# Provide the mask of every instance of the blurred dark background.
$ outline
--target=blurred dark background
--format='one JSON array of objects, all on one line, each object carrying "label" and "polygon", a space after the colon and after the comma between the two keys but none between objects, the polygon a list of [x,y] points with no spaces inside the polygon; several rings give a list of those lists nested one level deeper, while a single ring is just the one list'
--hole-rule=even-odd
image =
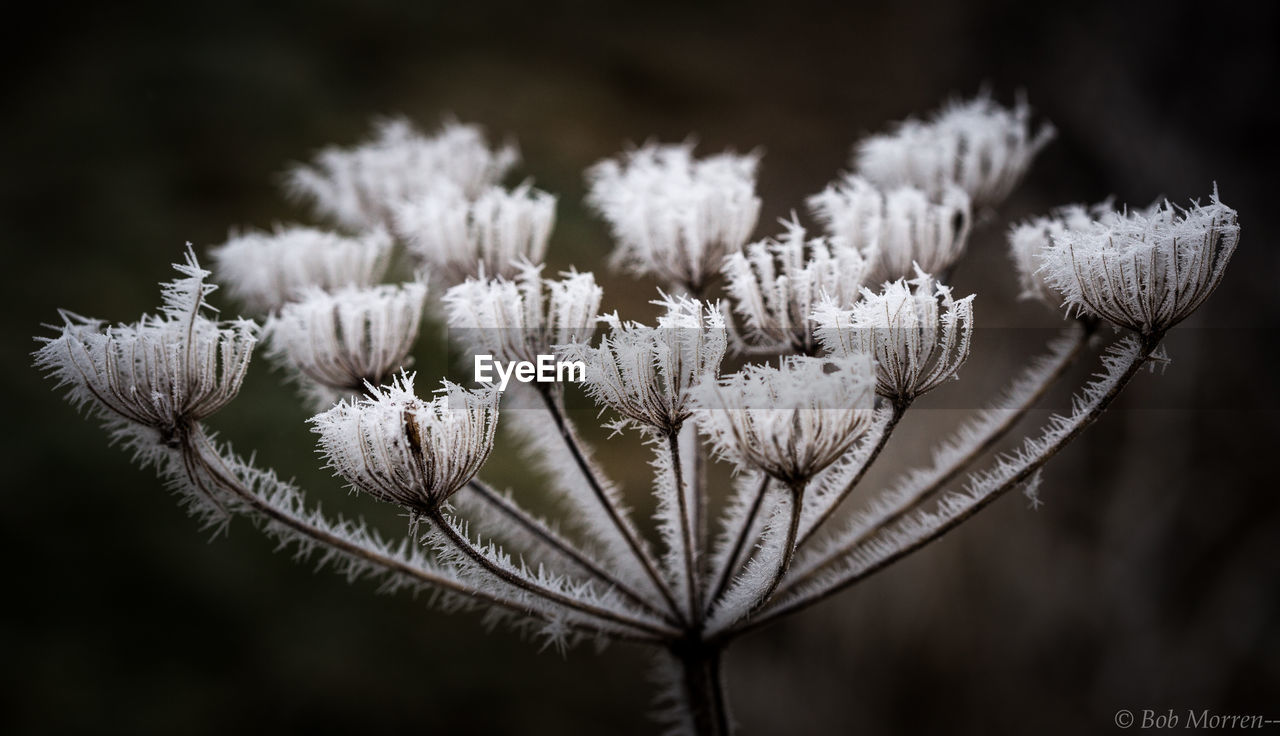
[{"label": "blurred dark background", "polygon": [[[8,733],[653,733],[647,657],[633,648],[546,654],[506,632],[487,633],[474,616],[437,614],[412,597],[392,597],[293,562],[242,521],[211,542],[157,485],[50,391],[29,365],[30,337],[62,307],[119,321],[156,307],[157,288],[189,239],[202,254],[232,227],[304,218],[278,193],[279,171],[325,144],[358,141],[372,116],[400,112],[431,128],[448,112],[519,140],[525,159],[517,173],[562,196],[550,263],[600,269],[609,245],[604,227],[581,207],[583,167],[631,142],[697,135],[706,149],[763,147],[761,235],[843,168],[855,138],[986,84],[1007,104],[1020,89],[1060,133],[995,221],[978,234],[954,281],[963,293],[977,292],[981,326],[1054,327],[1059,318],[1034,304],[1018,303],[1002,240],[1006,223],[1072,201],[1206,198],[1215,179],[1243,225],[1243,244],[1218,294],[1169,343],[1174,362],[1164,375],[1140,376],[1116,409],[1048,467],[1040,512],[1010,496],[937,544],[834,601],[741,641],[727,659],[732,705],[746,733],[1085,733],[1111,730],[1116,709],[1189,708],[1280,717],[1280,518],[1276,478],[1277,224],[1274,217],[1279,12],[1273,3],[966,3],[840,5],[652,3],[627,9],[592,3],[193,2],[40,4],[9,13],[3,28],[0,139],[7,434],[0,539],[6,590],[0,612],[0,731]],[[403,521],[348,496],[316,466],[304,412],[265,365],[256,365],[239,400],[213,424],[331,506],[362,509],[390,529]],[[924,440],[952,423],[999,387],[1036,343],[984,338],[962,380],[909,420],[881,465],[894,468],[924,457]],[[600,450],[637,505],[644,507],[643,455],[621,439]],[[643,317],[650,287],[606,277],[606,305]],[[515,455],[505,451],[485,472],[500,483],[529,483]],[[425,377],[445,371],[447,361],[427,348],[417,356]]]}]

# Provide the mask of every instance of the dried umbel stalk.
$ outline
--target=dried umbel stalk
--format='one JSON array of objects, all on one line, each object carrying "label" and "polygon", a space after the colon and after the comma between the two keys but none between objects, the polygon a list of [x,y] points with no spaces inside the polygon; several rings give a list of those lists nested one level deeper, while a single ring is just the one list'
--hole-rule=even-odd
[{"label": "dried umbel stalk", "polygon": [[[360,494],[402,509],[411,521],[406,535],[326,515],[297,488],[215,441],[203,423],[237,397],[260,330],[253,321],[215,321],[205,300],[215,287],[189,252],[157,315],[114,327],[67,313],[34,357],[77,406],[87,405],[210,524],[244,516],[281,543],[316,550],[348,577],[378,576],[386,589],[424,589],[449,610],[474,608],[558,647],[617,640],[654,648],[673,732],[726,733],[732,730],[720,665],[723,649],[748,632],[823,600],[928,544],[1010,490],[1023,487],[1034,504],[1043,466],[1100,416],[1158,349],[1166,332],[1194,312],[1218,286],[1240,237],[1236,213],[1214,194],[1208,205],[1064,209],[1010,231],[1010,245],[1022,291],[1075,317],[1041,357],[1029,362],[1001,396],[856,512],[834,522],[917,398],[956,380],[971,351],[974,296],[956,298],[935,272],[950,269],[969,236],[969,203],[989,208],[1005,197],[1051,134],[1046,124],[1033,134],[1026,104],[1009,111],[982,97],[858,146],[857,175],[846,175],[810,202],[829,235],[811,239],[795,217],[779,238],[749,244],[760,204],[753,191],[757,155],[694,158],[691,146],[647,146],[591,169],[591,201],[614,229],[617,264],[685,293],[660,294],[656,325],[600,314],[603,293],[590,271],[544,277],[543,255],[552,224],[549,194],[497,188],[515,154],[487,148],[476,128],[451,124],[429,139],[402,123],[385,124],[366,145],[329,151],[294,175],[293,186],[356,235],[342,236],[298,228],[236,239],[214,250],[218,273],[245,307],[266,315],[267,353],[325,406],[310,422],[330,469]],[[439,307],[460,347],[507,361],[531,361],[549,354],[583,362],[582,385],[513,390],[445,384],[432,396],[419,396],[406,366],[423,318],[426,286],[381,284],[393,255],[384,229],[398,214],[405,246],[439,285]],[[659,548],[653,548],[564,411],[563,395],[585,391],[616,429],[633,428],[651,452]],[[523,437],[567,512],[553,523],[530,512],[533,487],[501,493],[480,480],[500,421]],[[1104,319],[1123,334],[1099,353],[1100,371],[1078,390],[1068,414],[1052,417],[1009,452],[987,456],[1083,354]],[[723,509],[701,470],[709,456],[733,464],[736,476]],[[708,293],[715,274],[724,274],[727,305]],[[746,341],[730,340],[729,313],[742,319]],[[726,359],[759,360],[723,376]]]}]

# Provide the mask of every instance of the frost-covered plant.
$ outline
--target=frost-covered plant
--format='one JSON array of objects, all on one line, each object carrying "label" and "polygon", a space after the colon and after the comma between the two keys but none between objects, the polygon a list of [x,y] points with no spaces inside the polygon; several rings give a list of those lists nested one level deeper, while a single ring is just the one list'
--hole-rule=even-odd
[{"label": "frost-covered plant", "polygon": [[[757,156],[693,157],[691,146],[647,146],[591,168],[591,203],[606,217],[618,241],[615,261],[683,293],[659,295],[656,325],[600,314],[603,293],[589,271],[543,277],[551,195],[493,189],[514,155],[488,149],[474,127],[452,125],[428,139],[401,123],[385,125],[371,144],[323,153],[315,166],[295,171],[293,185],[358,235],[347,237],[300,229],[234,239],[213,251],[218,275],[245,307],[266,314],[267,353],[327,407],[310,420],[328,467],[361,495],[399,507],[411,519],[405,534],[326,515],[298,489],[216,440],[204,423],[238,395],[260,330],[254,321],[216,321],[206,300],[215,288],[191,251],[163,290],[161,314],[117,327],[66,313],[34,357],[76,406],[87,406],[209,524],[244,515],[273,538],[348,575],[378,577],[386,590],[430,590],[431,600],[451,610],[475,610],[556,646],[622,641],[653,649],[673,731],[724,734],[733,730],[721,674],[723,649],[747,632],[823,600],[927,544],[1010,490],[1022,488],[1034,505],[1042,467],[1101,414],[1157,351],[1166,332],[1197,309],[1219,284],[1240,237],[1236,213],[1213,194],[1209,204],[1116,211],[1107,206],[1063,209],[1009,233],[1021,289],[1077,318],[1013,379],[1004,393],[858,510],[833,523],[915,400],[957,379],[971,349],[974,297],[955,298],[933,272],[950,268],[968,236],[968,202],[993,206],[1019,180],[1051,129],[1032,134],[1025,104],[1010,112],[981,97],[859,146],[859,178],[846,176],[811,202],[831,236],[809,240],[797,218],[780,238],[749,244],[760,204],[753,191]],[[564,385],[508,390],[445,383],[433,396],[420,397],[407,366],[427,299],[424,284],[382,285],[393,257],[383,227],[399,212],[403,247],[418,251],[429,278],[446,285],[440,309],[460,347],[507,361],[531,361],[549,353],[583,363],[582,389],[618,431],[633,430],[651,451],[659,549],[654,547],[564,410]],[[480,479],[500,421],[521,437],[566,513],[554,523],[531,513],[533,487],[501,494]],[[1101,372],[1079,389],[1068,413],[1051,417],[1014,449],[978,464],[1086,350],[1103,319],[1123,334],[1100,352]],[[729,463],[736,474],[721,509],[704,468],[709,456]],[[735,355],[726,314],[740,316],[749,346]],[[725,362],[763,352],[779,356],[723,375]],[[707,297],[715,273],[724,273],[728,306]]]}]

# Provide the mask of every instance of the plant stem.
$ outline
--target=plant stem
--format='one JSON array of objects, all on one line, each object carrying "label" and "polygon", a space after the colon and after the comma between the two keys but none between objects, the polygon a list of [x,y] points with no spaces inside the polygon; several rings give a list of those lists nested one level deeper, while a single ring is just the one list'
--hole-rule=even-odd
[{"label": "plant stem", "polygon": [[707,598],[709,605],[713,605],[724,592],[732,578],[733,571],[737,570],[741,564],[739,560],[745,547],[752,528],[759,513],[764,498],[769,488],[770,477],[761,471],[759,486],[747,515],[730,552],[726,558],[713,591]]},{"label": "plant stem", "polygon": [[655,587],[665,599],[673,614],[681,616],[681,611],[675,600],[671,590],[659,573],[651,556],[641,543],[636,532],[622,516],[609,498],[582,450],[575,434],[566,420],[556,399],[549,390],[545,389],[539,391],[558,431],[564,440],[583,476],[615,526],[642,565]]},{"label": "plant stem", "polygon": [[803,506],[803,497],[807,482],[802,480],[789,483],[788,488],[791,498],[791,512],[787,535],[784,542],[782,557],[771,581],[749,612],[748,617],[766,605],[781,582],[792,563],[795,551],[798,546],[797,537]]},{"label": "plant stem", "polygon": [[480,567],[508,584],[531,594],[585,614],[604,619],[620,625],[636,628],[658,636],[671,636],[678,633],[675,629],[638,620],[581,600],[573,598],[528,579],[499,564],[484,554],[446,518],[441,509],[437,507],[423,513],[449,540],[456,548]]},{"label": "plant stem", "polygon": [[700,736],[727,736],[732,733],[722,674],[722,647],[699,640],[683,640],[672,646],[672,653],[681,667],[682,685],[694,733]]},{"label": "plant stem", "polygon": [[689,512],[689,505],[684,482],[679,443],[679,427],[668,432],[667,437],[671,459],[674,489],[677,499],[677,511],[680,517],[681,534],[686,578],[687,599],[690,623],[697,622],[701,616],[697,570],[697,547]]}]

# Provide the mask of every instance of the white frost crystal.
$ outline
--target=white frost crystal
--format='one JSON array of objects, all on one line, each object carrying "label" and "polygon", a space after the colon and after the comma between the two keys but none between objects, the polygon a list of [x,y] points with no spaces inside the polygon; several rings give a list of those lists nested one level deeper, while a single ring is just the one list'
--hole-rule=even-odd
[{"label": "white frost crystal", "polygon": [[899,280],[885,285],[879,294],[864,288],[862,299],[849,309],[842,309],[830,302],[824,302],[815,312],[816,334],[823,347],[836,356],[870,355],[876,361],[877,393],[895,401],[910,401],[955,376],[968,356],[972,334],[972,295],[958,300],[953,298],[950,288],[937,283],[927,274],[919,271],[912,281]]},{"label": "white frost crystal", "polygon": [[1146,335],[1161,334],[1194,312],[1216,288],[1239,241],[1239,228],[1236,211],[1219,201],[1216,189],[1208,205],[1194,204],[1184,211],[1168,203],[1145,212],[1133,212],[1107,217],[1092,226],[1078,230],[1068,229],[1053,233],[1053,247],[1043,251],[1040,257],[1044,276],[1049,285],[1061,293],[1070,309],[1104,318],[1117,325],[1130,328]]},{"label": "white frost crystal", "polygon": [[837,360],[792,356],[783,360],[778,368],[752,365],[719,381],[706,380],[695,389],[698,425],[721,456],[744,467],[757,467],[783,483],[806,482],[841,456],[873,426],[876,375],[871,361],[866,355]]},{"label": "white frost crystal", "polygon": [[860,251],[840,239],[818,238],[807,240],[804,228],[794,219],[782,222],[787,231],[777,238],[751,243],[743,251],[726,257],[722,270],[726,280],[726,289],[733,298],[734,309],[745,323],[748,339],[758,348],[811,353],[815,348],[810,317],[821,296],[825,295],[840,306],[847,307],[857,300],[868,265]]},{"label": "white frost crystal", "polygon": [[385,386],[370,389],[370,396],[349,403],[345,401],[310,419],[328,467],[348,481],[352,488],[419,513],[431,511],[473,478],[491,453],[498,416],[498,392],[494,390],[469,391],[446,381],[433,399],[425,402],[414,394],[412,375],[405,374]]},{"label": "white frost crystal", "polygon": [[457,284],[469,277],[510,277],[516,274],[522,262],[542,262],[554,224],[556,198],[548,193],[523,185],[510,191],[497,187],[486,188],[471,202],[457,190],[440,190],[402,203],[395,210],[395,229],[415,255],[447,284]]},{"label": "white frost crystal", "polygon": [[380,385],[403,367],[417,336],[427,289],[423,284],[411,282],[397,286],[384,285],[368,288],[348,288],[332,293],[315,290],[299,301],[287,304],[264,327],[268,357],[291,371],[305,387],[322,389],[319,394],[359,391],[367,384]]},{"label": "white frost crystal", "polygon": [[761,204],[755,193],[755,179],[759,158],[756,154],[739,155],[728,152],[699,159],[693,156],[693,145],[650,145],[595,164],[587,173],[590,186],[588,201],[609,223],[617,246],[612,258],[614,265],[624,267],[638,275],[652,275],[668,286],[699,291],[718,270],[725,256],[741,249],[755,228]]},{"label": "white frost crystal", "polygon": [[396,206],[443,188],[457,190],[467,197],[475,197],[487,187],[498,183],[520,157],[511,145],[490,149],[481,127],[448,122],[433,136],[425,136],[404,119],[390,119],[379,124],[370,140],[351,148],[331,147],[322,150],[311,165],[300,165],[289,173],[289,188],[296,196],[310,201],[318,213],[348,228],[358,231],[380,226],[388,227]]},{"label": "white frost crystal", "polygon": [[969,198],[961,189],[945,186],[934,201],[922,190],[910,185],[897,185],[883,191],[861,177],[849,175],[808,200],[811,209],[830,235],[859,249],[871,265],[866,281],[876,284],[910,276],[916,266],[930,273],[942,272],[957,260],[966,246],[971,220]]},{"label": "white frost crystal", "polygon": [[1057,209],[1048,216],[1034,219],[1011,228],[1008,237],[1010,252],[1017,274],[1021,289],[1020,298],[1039,300],[1055,308],[1062,303],[1062,298],[1049,287],[1041,270],[1041,260],[1044,253],[1053,246],[1054,237],[1066,231],[1079,231],[1088,229],[1099,219],[1109,214],[1109,205],[1103,205],[1087,208],[1081,205],[1069,205]]},{"label": "white frost crystal", "polygon": [[957,187],[967,192],[976,207],[999,205],[1022,179],[1037,154],[1054,136],[1052,125],[1044,124],[1033,133],[1030,122],[1031,110],[1024,100],[1011,109],[1002,107],[984,93],[971,100],[949,104],[926,121],[908,119],[899,123],[893,132],[870,137],[858,144],[853,158],[857,173],[885,189],[909,185],[923,190],[933,197],[940,197],[949,187]]},{"label": "white frost crystal", "polygon": [[211,251],[217,277],[227,285],[230,293],[254,313],[270,313],[314,288],[332,290],[347,286],[367,287],[377,283],[383,279],[389,267],[392,243],[385,231],[374,230],[353,238],[305,227],[288,227],[269,232],[251,232],[233,237]]}]

